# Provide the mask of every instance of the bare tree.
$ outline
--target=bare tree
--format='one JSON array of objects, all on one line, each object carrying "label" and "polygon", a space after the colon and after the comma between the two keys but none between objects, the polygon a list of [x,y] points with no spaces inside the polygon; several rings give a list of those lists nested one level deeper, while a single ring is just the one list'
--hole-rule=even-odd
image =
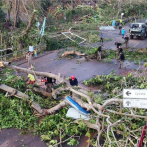
[{"label": "bare tree", "polygon": [[10,22],[10,15],[12,8],[12,1],[9,0],[8,3],[7,16],[7,22]]},{"label": "bare tree", "polygon": [[19,9],[20,1],[19,0],[15,0],[14,9],[14,27],[17,27],[18,17],[19,13]]}]

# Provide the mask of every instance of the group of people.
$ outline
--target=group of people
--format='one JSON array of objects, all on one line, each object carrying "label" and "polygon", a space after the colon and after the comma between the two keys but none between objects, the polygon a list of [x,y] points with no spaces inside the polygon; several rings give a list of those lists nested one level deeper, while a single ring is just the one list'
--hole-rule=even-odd
[{"label": "group of people", "polygon": [[[27,52],[26,59],[28,63],[28,67],[29,69],[33,69],[32,63],[33,57],[36,58],[37,56],[37,52],[32,45],[33,44],[30,44],[28,54]],[[41,79],[42,80],[40,81],[45,83],[45,88],[47,92],[52,92],[53,88],[56,83],[56,79],[48,77],[44,77]],[[30,85],[34,85],[35,81],[36,83],[36,79],[35,75],[31,74],[27,74],[26,83],[27,85],[32,84]],[[78,86],[78,81],[75,77],[75,76],[72,75],[70,79],[69,80],[70,85],[73,86]],[[49,73],[51,73],[50,71]]]},{"label": "group of people", "polygon": [[[123,67],[126,69],[125,65],[124,67],[123,64],[123,63],[125,59],[125,57],[123,53],[123,49],[121,47],[121,43],[119,42],[115,45],[117,45],[117,50],[118,56],[117,60],[119,61],[119,68],[120,70],[122,66]],[[102,45],[100,45],[97,50],[97,59],[100,60],[101,60],[102,52]]]},{"label": "group of people", "polygon": [[[121,47],[122,44],[119,42],[115,45],[117,45],[117,48],[119,56],[118,61],[119,59],[119,68],[120,70],[122,66],[123,67],[126,69],[126,68],[127,67],[123,66],[123,62],[125,59],[125,57],[123,53],[123,49]],[[127,34],[125,37],[125,32],[126,32],[124,28],[122,28],[122,23],[120,23],[119,28],[119,35],[122,35],[122,39],[126,40],[125,41],[124,44],[125,42],[126,48],[128,48],[129,40],[129,38]]]},{"label": "group of people", "polygon": [[[52,92],[54,88],[54,87],[56,84],[56,79],[49,77],[44,77],[41,79],[42,80],[40,81],[45,83],[45,88],[46,92]],[[27,85],[32,84],[30,85],[34,85],[36,81],[35,76],[36,75],[31,74],[27,74],[26,83]],[[73,86],[78,86],[78,82],[77,78],[74,78],[76,77],[72,75],[69,80],[70,85]],[[50,71],[49,73],[51,73]]]},{"label": "group of people", "polygon": [[[123,63],[125,59],[125,57],[123,53],[123,49],[121,47],[122,44],[119,42],[121,41],[118,42],[115,44],[117,47],[118,58],[117,59],[119,62],[119,68],[120,70],[122,66],[123,67],[126,69],[125,65],[124,67],[123,64]],[[102,43],[97,49],[97,60],[101,60],[102,54],[103,40],[103,35],[104,34],[100,33],[100,42],[102,42]],[[120,30],[119,35],[122,34],[122,38],[126,41],[124,43],[126,44],[126,48],[128,48],[128,46],[129,38],[127,34],[125,37],[125,32],[124,27],[122,30],[122,26],[120,23],[119,30]]]},{"label": "group of people", "polygon": [[[121,47],[122,44],[119,42],[117,42],[116,45],[117,46],[118,58],[117,58],[119,62],[119,68],[120,70],[122,66],[123,67],[126,69],[127,68],[123,66],[123,62],[125,59],[125,57],[123,53],[123,49]],[[119,35],[122,35],[122,39],[126,40],[125,41],[124,43],[126,47],[127,48],[128,48],[129,40],[129,39],[128,35],[125,35],[125,31],[126,32],[124,28],[122,28],[122,24],[120,21],[119,30]],[[101,60],[102,54],[103,39],[103,35],[101,32],[99,36],[100,36],[100,42],[102,43],[97,49],[97,59],[100,60]]]}]

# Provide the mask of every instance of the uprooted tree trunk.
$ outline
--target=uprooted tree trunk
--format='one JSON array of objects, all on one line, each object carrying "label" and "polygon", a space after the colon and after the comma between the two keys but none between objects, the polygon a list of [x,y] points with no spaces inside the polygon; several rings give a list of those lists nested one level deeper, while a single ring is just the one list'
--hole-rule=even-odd
[{"label": "uprooted tree trunk", "polygon": [[[88,127],[94,129],[98,131],[97,140],[96,146],[99,147],[100,145],[100,141],[101,135],[103,131],[107,130],[106,133],[107,135],[106,140],[108,140],[111,146],[112,142],[109,135],[110,135],[109,132],[111,132],[114,138],[114,139],[113,143],[117,144],[117,147],[119,147],[119,145],[116,139],[113,129],[116,125],[119,125],[123,123],[123,119],[125,120],[126,117],[147,119],[147,117],[145,116],[138,115],[133,113],[129,110],[131,113],[126,112],[122,112],[122,106],[123,100],[118,97],[122,96],[122,93],[115,97],[107,100],[101,104],[96,103],[92,102],[92,97],[88,93],[77,90],[70,86],[67,81],[60,77],[51,73],[44,72],[34,71],[16,66],[14,66],[10,63],[6,62],[2,62],[4,66],[22,72],[33,74],[35,73],[38,76],[43,76],[48,77],[55,78],[58,82],[63,84],[63,87],[61,87],[52,92],[52,95],[54,99],[56,99],[58,94],[60,94],[60,92],[68,90],[69,91],[73,93],[73,97],[72,95],[73,100],[77,102],[80,106],[88,110],[92,110],[94,112],[94,116],[96,120],[96,124],[92,124],[89,122],[85,121]],[[25,94],[5,85],[1,84],[0,89],[1,89],[10,93],[10,95],[14,95],[19,98],[25,98],[37,112],[37,115],[42,116],[42,115],[46,115],[54,113],[64,107],[69,105],[67,101],[65,100],[64,100],[57,105],[49,109],[44,109],[39,106],[36,102],[32,102],[30,101],[28,96]],[[123,117],[116,121],[112,121],[111,119],[111,115],[110,114],[116,115],[123,116]],[[119,106],[119,111],[116,110],[118,109],[109,109],[106,107],[111,106],[118,108]],[[86,102],[84,99],[84,102],[82,98],[86,98]],[[75,123],[78,123],[78,120],[76,120]]]}]

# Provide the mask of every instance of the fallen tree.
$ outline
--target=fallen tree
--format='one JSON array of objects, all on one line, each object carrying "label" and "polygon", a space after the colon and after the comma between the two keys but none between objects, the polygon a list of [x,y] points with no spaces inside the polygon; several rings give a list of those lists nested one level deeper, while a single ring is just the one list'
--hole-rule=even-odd
[{"label": "fallen tree", "polygon": [[80,56],[85,57],[86,60],[95,59],[96,59],[96,55],[93,54],[89,55],[84,54],[86,53],[81,53],[75,50],[73,51],[67,51],[61,55],[61,57],[65,57],[69,55],[76,55]]},{"label": "fallen tree", "polygon": [[[105,141],[103,145],[104,146],[106,146],[114,144],[117,146],[122,146],[122,144],[125,146],[132,144],[137,144],[134,142],[140,138],[134,132],[137,130],[131,130],[128,126],[127,128],[126,124],[134,123],[134,121],[132,122],[131,120],[141,121],[144,122],[144,119],[147,119],[146,115],[141,115],[135,110],[123,108],[122,105],[123,101],[121,97],[122,97],[122,93],[121,93],[114,97],[109,99],[107,99],[102,103],[98,103],[94,102],[94,97],[89,93],[85,91],[85,92],[79,89],[75,89],[69,85],[67,81],[60,77],[51,73],[42,72],[36,71],[34,71],[16,66],[14,66],[10,63],[6,62],[3,62],[0,64],[8,68],[22,72],[34,74],[34,73],[38,76],[48,77],[55,78],[58,82],[62,84],[63,86],[58,88],[52,92],[52,97],[57,100],[58,94],[60,94],[64,91],[68,91],[73,93],[72,97],[74,101],[75,101],[82,107],[88,110],[89,112],[91,109],[91,114],[90,116],[95,123],[91,124],[91,122],[84,121],[85,124],[90,128],[94,129],[98,131],[97,138],[95,144],[95,146],[100,147],[101,145],[100,141],[101,137],[105,134]],[[29,103],[30,103],[33,109],[37,112],[36,115],[40,116],[47,115],[55,113],[60,110],[69,105],[66,100],[64,100],[60,102],[56,105],[51,108],[47,109],[42,108],[39,104],[34,101],[30,100],[29,96],[11,87],[9,87],[1,83],[0,88],[1,90],[9,92],[10,96],[14,96],[24,100],[24,99]],[[118,135],[117,133],[122,131],[123,130],[125,135],[121,134],[125,138],[123,142],[120,138],[117,142],[117,137],[114,135]],[[122,80],[125,80],[120,82],[123,82],[127,86],[125,79]],[[78,123],[78,120],[74,121],[72,122],[74,123]],[[145,84],[147,82],[143,81],[141,81]],[[136,89],[136,85],[132,87]],[[129,130],[129,134],[126,135],[126,134]],[[143,110],[144,114],[147,112]],[[59,144],[62,142],[61,140]],[[115,120],[114,118],[115,115]]]},{"label": "fallen tree", "polygon": [[67,51],[61,55],[63,56],[61,57],[64,57],[68,55],[75,54],[79,56],[85,56],[85,54],[83,54],[75,50],[73,51]]},{"label": "fallen tree", "polygon": [[[32,101],[28,98],[30,97],[24,93],[21,92],[13,88],[3,84],[1,84],[0,87],[0,89],[5,91],[9,93],[9,96],[14,96],[20,99],[25,100],[31,105],[31,107],[35,109],[37,113],[34,113],[38,116],[53,114],[57,111],[58,111],[64,107],[70,105],[65,101],[67,100],[64,100],[57,105],[49,109],[44,109],[40,107],[41,106],[34,101]],[[97,126],[86,121],[84,121],[87,125],[88,127],[93,129],[97,129]],[[77,121],[74,122],[77,123],[78,123],[78,119]]]}]

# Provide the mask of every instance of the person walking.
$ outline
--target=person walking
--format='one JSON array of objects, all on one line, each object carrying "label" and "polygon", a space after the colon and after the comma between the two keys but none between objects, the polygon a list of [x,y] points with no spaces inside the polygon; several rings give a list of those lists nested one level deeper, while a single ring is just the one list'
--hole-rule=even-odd
[{"label": "person walking", "polygon": [[119,35],[121,35],[122,27],[121,23],[119,26]]},{"label": "person walking", "polygon": [[123,63],[125,59],[125,58],[124,54],[121,52],[120,51],[119,57],[118,61],[119,59],[119,68],[117,69],[121,69],[121,67],[124,67],[126,71],[126,67],[122,65],[124,64]]},{"label": "person walking", "polygon": [[102,45],[98,47],[97,54],[97,59],[101,60],[102,52]]},{"label": "person walking", "polygon": [[28,68],[31,68],[32,62],[32,55],[30,51],[28,51],[28,54],[26,56],[26,60],[28,63]]},{"label": "person walking", "polygon": [[125,40],[126,48],[128,48],[129,40],[129,38],[127,34],[126,37],[123,39]]},{"label": "person walking", "polygon": [[103,34],[101,32],[100,37],[100,43],[101,41],[103,45]]},{"label": "person walking", "polygon": [[122,37],[124,40],[125,31],[124,27],[122,30]]}]

